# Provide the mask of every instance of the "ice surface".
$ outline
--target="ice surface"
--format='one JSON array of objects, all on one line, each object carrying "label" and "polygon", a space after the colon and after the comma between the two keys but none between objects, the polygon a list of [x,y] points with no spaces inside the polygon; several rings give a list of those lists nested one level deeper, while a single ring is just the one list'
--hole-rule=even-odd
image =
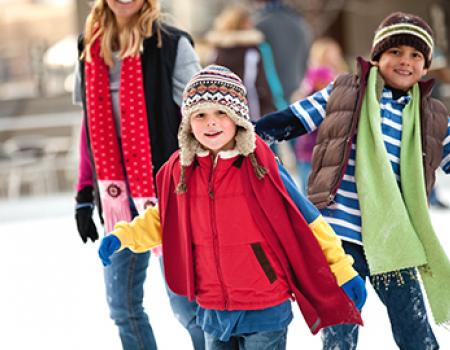
[{"label": "ice surface", "polygon": [[[0,235],[1,239],[0,268],[1,283],[0,290],[0,349],[15,350],[34,349],[57,350],[121,350],[120,343],[115,325],[109,318],[104,293],[102,266],[97,256],[98,243],[83,245],[76,231],[73,215],[73,194],[66,194],[57,196],[16,201],[0,201]],[[152,259],[145,287],[145,307],[149,314],[160,350],[191,349],[189,337],[173,316],[163,287],[158,260]],[[363,312],[365,326],[360,333],[359,349],[397,349],[393,341],[387,316],[373,290],[369,289],[369,297]],[[321,348],[320,336],[312,337],[297,309],[295,308],[295,316],[288,333],[288,349],[301,349],[312,350]],[[450,211],[432,211],[432,218],[445,250],[450,254],[450,233],[448,227],[450,220]],[[434,328],[442,349],[450,349],[450,332],[440,327]],[[450,191],[445,191],[446,198],[450,200]]]}]

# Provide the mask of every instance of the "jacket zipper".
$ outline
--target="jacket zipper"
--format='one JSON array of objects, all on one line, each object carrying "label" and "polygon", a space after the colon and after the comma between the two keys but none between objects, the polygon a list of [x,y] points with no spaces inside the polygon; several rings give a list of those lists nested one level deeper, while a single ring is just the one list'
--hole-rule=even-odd
[{"label": "jacket zipper", "polygon": [[229,298],[226,289],[223,277],[222,269],[221,265],[219,248],[218,235],[216,224],[216,219],[214,189],[214,184],[213,186],[214,178],[214,170],[212,167],[210,175],[208,186],[209,204],[211,224],[212,236],[214,254],[216,262],[216,269],[224,300],[224,308],[228,309]]}]

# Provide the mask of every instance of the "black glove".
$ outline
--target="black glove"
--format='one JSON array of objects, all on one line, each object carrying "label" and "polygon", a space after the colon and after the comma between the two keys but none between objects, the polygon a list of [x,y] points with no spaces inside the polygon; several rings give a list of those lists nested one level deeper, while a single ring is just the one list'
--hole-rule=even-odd
[{"label": "black glove", "polygon": [[288,108],[275,112],[270,113],[264,116],[255,123],[255,132],[267,142],[272,143],[276,141],[280,142],[281,141],[289,140],[307,133],[307,131],[297,116],[293,113],[289,107]]},{"label": "black glove", "polygon": [[77,204],[76,205],[75,217],[78,231],[83,242],[86,243],[89,237],[93,242],[99,238],[96,227],[92,218],[93,208],[94,210],[93,195],[93,190],[92,186],[86,186],[77,193],[76,200]]}]

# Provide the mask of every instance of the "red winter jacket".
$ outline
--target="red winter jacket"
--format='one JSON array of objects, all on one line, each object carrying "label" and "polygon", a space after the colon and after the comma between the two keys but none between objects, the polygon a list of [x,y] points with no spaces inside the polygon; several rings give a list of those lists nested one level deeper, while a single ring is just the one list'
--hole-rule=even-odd
[{"label": "red winter jacket", "polygon": [[196,205],[189,205],[189,217],[191,225],[195,278],[195,293],[198,304],[205,308],[220,310],[249,310],[262,309],[277,305],[290,298],[289,287],[283,270],[254,219],[248,202],[255,202],[256,199],[242,177],[244,172],[240,169],[243,158],[239,156],[225,159],[219,157],[214,168],[210,154],[195,160],[196,164],[189,180],[187,196],[190,202]]},{"label": "red winter jacket", "polygon": [[[157,175],[157,187],[159,191],[161,224],[163,232],[163,251],[165,274],[168,285],[175,293],[187,296],[191,300],[203,296],[206,303],[213,301],[208,298],[220,294],[221,309],[232,306],[231,302],[240,301],[244,294],[240,287],[248,288],[254,278],[258,283],[257,287],[246,290],[250,295],[261,289],[268,294],[272,285],[275,299],[283,296],[284,277],[291,295],[296,299],[310,330],[314,333],[327,326],[346,323],[362,324],[359,312],[337,284],[317,241],[304,219],[287,194],[279,174],[272,152],[262,140],[257,137],[256,155],[259,163],[269,171],[261,181],[256,178],[249,159],[243,157],[240,167],[228,166],[221,178],[213,179],[219,194],[232,193],[240,187],[239,203],[230,196],[229,204],[205,214],[207,198],[194,202],[192,196],[209,196],[208,192],[196,193],[210,182],[209,175],[203,171],[200,161],[187,168],[186,175],[187,193],[177,194],[175,190],[180,174],[179,153],[174,154]],[[255,263],[256,268],[261,270],[245,277],[241,272],[247,273],[252,268],[246,265],[253,249],[248,249],[248,254],[243,254],[245,242],[250,242],[254,238],[262,239],[261,245],[279,280],[271,285],[262,282],[262,278],[268,278],[263,268]],[[206,231],[211,224],[205,218],[212,220],[212,226],[220,229],[221,245],[214,246],[214,240],[205,238]],[[228,255],[216,251],[229,246],[236,249],[238,257],[244,259],[243,265],[235,262],[233,254]],[[207,257],[195,250],[203,243],[213,245],[213,250]],[[202,266],[202,258],[209,264],[217,258],[220,262],[216,272],[209,266]],[[246,238],[247,230],[242,229],[242,225],[250,225],[250,237]],[[223,265],[224,261],[235,266],[233,271]],[[231,238],[232,234],[239,236],[239,245]],[[222,286],[233,292],[227,294],[220,290]],[[252,218],[239,222],[249,212]],[[213,295],[202,289],[211,287]],[[225,295],[228,299],[229,305],[225,304]],[[212,287],[205,283],[213,281]],[[236,179],[227,184],[229,178]],[[226,201],[226,195],[219,200]],[[252,278],[249,284],[245,278]],[[258,233],[253,223],[257,223]],[[207,276],[198,276],[203,272]],[[260,301],[256,296],[253,300]]]}]

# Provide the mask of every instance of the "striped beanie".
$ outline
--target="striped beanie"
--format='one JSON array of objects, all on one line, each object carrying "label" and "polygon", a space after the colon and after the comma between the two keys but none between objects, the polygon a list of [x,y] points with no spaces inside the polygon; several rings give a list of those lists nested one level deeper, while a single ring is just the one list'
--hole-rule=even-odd
[{"label": "striped beanie", "polygon": [[183,93],[182,112],[182,119],[178,136],[180,148],[180,158],[182,166],[187,166],[191,164],[194,158],[195,154],[201,150],[201,146],[192,133],[190,123],[190,118],[192,114],[202,109],[215,109],[223,111],[234,121],[238,128],[236,138],[236,147],[240,154],[246,156],[250,154],[254,151],[256,137],[254,132],[254,128],[250,120],[248,104],[246,94],[246,89],[239,77],[226,67],[211,65],[197,72],[188,83]]},{"label": "striped beanie", "polygon": [[429,67],[431,63],[433,47],[434,46],[433,37],[433,32],[430,26],[421,18],[415,15],[400,12],[396,12],[391,14],[382,21],[375,33],[372,46],[371,57],[372,61],[378,61],[382,53],[391,48],[403,45],[414,47],[424,55],[425,61],[425,68]]}]

